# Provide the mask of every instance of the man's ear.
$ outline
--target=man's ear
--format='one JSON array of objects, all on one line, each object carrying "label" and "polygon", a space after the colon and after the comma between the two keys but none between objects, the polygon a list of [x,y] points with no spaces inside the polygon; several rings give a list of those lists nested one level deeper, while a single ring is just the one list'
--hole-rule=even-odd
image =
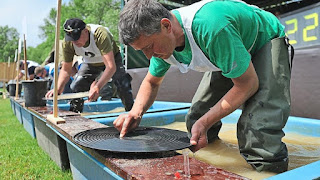
[{"label": "man's ear", "polygon": [[163,18],[160,23],[161,23],[161,28],[167,29],[165,30],[170,33],[172,30],[172,26],[171,21],[167,18]]},{"label": "man's ear", "polygon": [[89,40],[89,35],[90,37],[89,33],[90,34],[88,29],[86,28],[85,27],[84,32],[87,38],[86,42],[87,41]]},{"label": "man's ear", "polygon": [[86,27],[84,30],[85,33],[89,33],[89,31]]}]

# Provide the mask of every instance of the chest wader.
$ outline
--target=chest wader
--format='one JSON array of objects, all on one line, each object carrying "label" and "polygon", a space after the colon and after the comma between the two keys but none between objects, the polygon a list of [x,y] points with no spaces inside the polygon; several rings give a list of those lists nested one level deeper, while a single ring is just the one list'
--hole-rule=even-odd
[{"label": "chest wader", "polygon": [[132,107],[134,102],[133,99],[131,83],[132,77],[131,78],[130,74],[126,73],[125,69],[122,63],[122,58],[120,53],[118,53],[115,57],[115,58],[117,69],[115,73],[112,78],[112,81],[116,87],[117,93],[123,104],[126,111],[130,111]]},{"label": "chest wader", "polygon": [[[281,140],[284,135],[283,129],[286,123],[290,113],[290,84],[291,72],[288,51],[288,46],[284,38],[277,38],[272,40],[257,52],[252,58],[253,64],[259,79],[259,89],[252,97],[245,102],[242,113],[237,124],[237,135],[240,153],[249,164],[258,171],[267,171],[279,173],[287,170],[288,166],[288,154],[286,145]],[[224,77],[218,72],[206,72],[192,101],[192,105],[186,117],[187,128],[190,134],[192,125],[214,105],[233,85],[231,80]],[[208,134],[208,141],[210,142],[216,138],[221,127],[221,122],[218,122],[209,129]]]},{"label": "chest wader", "polygon": [[277,38],[272,40],[254,55],[252,61],[259,78],[259,91],[245,103],[243,111],[238,122],[237,131],[240,153],[246,160],[250,164],[258,171],[269,171],[279,173],[286,171],[288,167],[288,153],[286,145],[281,140],[285,134],[282,129],[284,128],[290,114],[290,107],[291,103],[290,96],[290,88],[291,70],[289,61],[288,46],[287,42],[285,38]]},{"label": "chest wader", "polygon": [[[130,111],[134,102],[133,98],[131,86],[131,82],[132,78],[129,74],[125,72],[122,62],[121,54],[117,53],[115,57],[116,71],[112,77],[112,82],[116,86],[116,90],[118,95],[121,99],[126,111]],[[103,72],[106,66],[96,66],[85,63],[82,63],[81,67],[74,80],[70,86],[73,92],[80,92],[89,91],[91,86],[92,82],[99,79]],[[114,93],[113,87],[111,83],[106,83],[100,90],[100,95],[102,100],[110,100]]]}]

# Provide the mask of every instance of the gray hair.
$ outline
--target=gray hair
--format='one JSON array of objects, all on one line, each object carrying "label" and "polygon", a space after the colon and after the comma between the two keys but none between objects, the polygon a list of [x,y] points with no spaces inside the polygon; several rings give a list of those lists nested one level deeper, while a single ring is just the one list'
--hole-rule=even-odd
[{"label": "gray hair", "polygon": [[132,42],[139,38],[141,34],[148,36],[161,31],[161,26],[160,21],[164,18],[172,19],[172,16],[169,10],[168,10],[158,2],[154,0],[130,0],[124,7],[120,14],[120,18],[118,26],[119,32],[119,36],[120,42],[127,45]]}]

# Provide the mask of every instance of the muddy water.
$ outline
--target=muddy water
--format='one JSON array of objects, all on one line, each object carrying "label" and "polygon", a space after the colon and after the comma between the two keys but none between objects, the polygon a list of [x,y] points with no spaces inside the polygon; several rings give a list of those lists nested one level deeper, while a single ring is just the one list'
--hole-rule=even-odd
[{"label": "muddy water", "polygon": [[[194,154],[190,151],[190,156],[218,167],[223,169],[246,177],[251,179],[258,180],[266,178],[272,176],[277,175],[269,172],[263,172],[259,173],[253,170],[240,155],[238,148],[236,134],[236,124],[228,124],[224,123],[219,134],[220,139],[210,144],[206,147],[198,151]],[[287,133],[283,140],[286,144],[288,148],[289,154],[289,170],[320,160],[320,142],[319,137],[315,137],[305,136],[297,134],[291,133]],[[187,131],[184,122],[176,122],[162,127]]]}]

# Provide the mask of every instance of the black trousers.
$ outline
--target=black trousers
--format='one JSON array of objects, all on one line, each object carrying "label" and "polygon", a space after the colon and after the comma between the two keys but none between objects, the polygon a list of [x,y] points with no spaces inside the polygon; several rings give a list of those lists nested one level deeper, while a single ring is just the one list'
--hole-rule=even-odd
[{"label": "black trousers", "polygon": [[[112,77],[112,82],[116,87],[117,94],[122,101],[126,111],[130,111],[134,103],[133,98],[131,84],[132,77],[126,72],[122,62],[122,58],[120,53],[115,54],[116,71]],[[80,92],[89,91],[92,82],[99,79],[105,69],[105,65],[98,66],[90,64],[83,63],[74,80],[70,86],[73,92]],[[100,95],[102,100],[110,100],[114,93],[114,89],[112,84],[108,83],[102,87],[100,91]]]}]

